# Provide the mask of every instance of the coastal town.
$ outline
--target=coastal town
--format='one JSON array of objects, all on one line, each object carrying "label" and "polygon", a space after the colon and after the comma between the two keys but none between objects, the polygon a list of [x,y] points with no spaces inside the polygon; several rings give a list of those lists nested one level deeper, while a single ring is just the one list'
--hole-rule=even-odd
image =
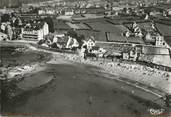
[{"label": "coastal town", "polygon": [[[40,58],[39,63],[26,64],[21,66],[10,67],[9,64],[7,68],[2,64],[11,60],[6,58],[0,60],[0,79],[5,82],[14,79],[21,80],[26,75],[30,73],[37,73],[43,71],[50,70],[47,64],[80,64],[79,68],[82,64],[95,66],[99,68],[98,72],[109,79],[117,80],[117,82],[123,82],[132,87],[135,87],[159,97],[166,97],[162,103],[167,109],[171,107],[171,27],[171,0],[152,0],[154,1],[143,0],[139,1],[135,0],[84,0],[52,0],[37,2],[28,2],[24,3],[19,0],[14,2],[11,0],[7,0],[6,5],[0,2],[0,42],[2,47],[7,44],[12,46],[19,45],[23,48],[16,48],[15,51],[20,53],[24,52],[36,51],[33,55],[43,52],[38,59]],[[23,90],[30,89],[30,87],[37,87],[35,82],[40,81],[38,86],[54,80],[54,78],[46,74],[46,80],[43,84],[43,78],[39,77],[38,79],[30,81],[28,79],[22,83],[17,86]],[[47,53],[49,61],[45,60],[41,60]],[[88,71],[93,72],[85,69],[83,74],[87,75]],[[31,86],[24,82],[34,82]],[[131,90],[132,95],[137,95],[134,90]],[[89,103],[93,103],[92,98],[90,95]],[[148,96],[143,95],[145,99],[149,101]],[[29,51],[22,46],[24,45],[30,49]],[[112,77],[111,75],[120,76],[119,78]],[[160,102],[152,102],[161,105],[161,99]],[[154,110],[154,113],[161,112]],[[15,58],[16,60],[22,58]],[[125,115],[124,117],[130,117]],[[136,115],[135,117],[141,117]],[[28,60],[26,59],[21,62]],[[57,71],[52,74],[55,74]]]}]

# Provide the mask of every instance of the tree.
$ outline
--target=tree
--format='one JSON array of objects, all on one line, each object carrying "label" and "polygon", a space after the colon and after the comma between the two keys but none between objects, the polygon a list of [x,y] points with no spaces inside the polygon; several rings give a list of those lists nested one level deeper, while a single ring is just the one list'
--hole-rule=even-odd
[{"label": "tree", "polygon": [[85,36],[83,35],[78,35],[77,40],[79,44],[79,48],[81,48],[84,42],[82,41],[85,40]]},{"label": "tree", "polygon": [[43,19],[45,20],[44,21],[48,24],[49,28],[49,32],[53,33],[54,31],[54,23],[52,18],[51,17],[47,17]]},{"label": "tree", "polygon": [[85,36],[83,35],[78,35],[77,32],[73,31],[75,30],[71,30],[67,32],[67,36],[69,36],[76,39],[79,44],[79,47],[80,49],[83,44],[83,40],[85,40]]},{"label": "tree", "polygon": [[3,14],[1,17],[1,22],[9,22],[10,20],[10,15],[8,14]]},{"label": "tree", "polygon": [[166,107],[170,108],[171,106],[171,95],[166,95],[165,99],[166,97],[165,102]]},{"label": "tree", "polygon": [[67,36],[69,36],[73,38],[77,39],[78,36],[76,32],[72,30],[71,30],[67,32]]}]

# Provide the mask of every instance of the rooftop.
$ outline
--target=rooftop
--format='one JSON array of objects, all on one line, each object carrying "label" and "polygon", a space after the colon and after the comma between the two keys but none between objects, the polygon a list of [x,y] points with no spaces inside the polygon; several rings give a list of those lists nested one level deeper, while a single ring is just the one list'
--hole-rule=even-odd
[{"label": "rooftop", "polygon": [[26,31],[27,29],[30,30],[38,30],[42,28],[43,28],[43,27],[45,24],[45,22],[39,22],[41,21],[37,22],[31,22],[26,24],[24,28],[25,28]]}]

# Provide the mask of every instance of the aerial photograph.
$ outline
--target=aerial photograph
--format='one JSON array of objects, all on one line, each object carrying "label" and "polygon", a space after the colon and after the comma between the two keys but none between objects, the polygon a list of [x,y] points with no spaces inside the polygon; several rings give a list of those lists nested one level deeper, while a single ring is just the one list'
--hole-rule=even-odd
[{"label": "aerial photograph", "polygon": [[171,0],[0,0],[0,117],[171,117]]}]

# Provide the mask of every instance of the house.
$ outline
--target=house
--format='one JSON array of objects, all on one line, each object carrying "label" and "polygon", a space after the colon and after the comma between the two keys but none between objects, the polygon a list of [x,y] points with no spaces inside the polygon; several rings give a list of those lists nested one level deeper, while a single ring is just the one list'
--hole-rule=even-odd
[{"label": "house", "polygon": [[40,9],[39,11],[38,9],[38,14],[41,15],[46,14],[46,11],[42,9]]},{"label": "house", "polygon": [[161,47],[166,47],[166,43],[165,42],[164,37],[158,34],[158,35],[155,36],[156,40],[155,38],[156,42],[155,45]]},{"label": "house", "polygon": [[66,46],[68,42],[68,38],[65,36],[61,36],[63,37],[57,37],[57,42],[56,43],[58,48],[66,48]]},{"label": "house", "polygon": [[129,60],[136,61],[137,59],[137,54],[134,47],[132,46],[125,46],[122,51],[122,55],[124,60]]},{"label": "house", "polygon": [[70,8],[64,10],[64,15],[69,16],[75,15],[74,14],[74,10],[72,9],[68,9]]},{"label": "house", "polygon": [[55,15],[56,13],[55,9],[51,8],[45,8],[47,7],[40,9],[38,11],[39,16],[40,15]]},{"label": "house", "polygon": [[91,50],[95,45],[95,41],[93,36],[90,37],[85,40],[84,41],[83,46],[85,46],[86,45],[88,50]]},{"label": "house", "polygon": [[7,34],[8,38],[8,39],[12,40],[13,39],[13,35],[14,31],[13,33],[13,28],[11,27],[10,22],[6,22],[8,23],[2,23],[1,25],[1,29],[0,29],[2,32]]},{"label": "house", "polygon": [[29,23],[24,26],[24,28],[22,28],[21,35],[22,35],[22,39],[29,40],[31,40],[38,41],[43,39],[45,35],[49,34],[49,27],[47,23],[45,22],[35,22],[33,23]]},{"label": "house", "polygon": [[151,44],[156,45],[154,44],[156,43],[155,36],[153,36],[150,32],[146,32],[148,33],[145,35],[145,43],[147,44]]},{"label": "house", "polygon": [[123,56],[122,54],[124,60],[129,60],[129,53],[127,52],[123,52]]},{"label": "house", "polygon": [[1,32],[0,33],[0,41],[7,39],[7,35]]},{"label": "house", "polygon": [[70,49],[74,48],[78,48],[79,46],[79,44],[77,40],[75,40],[77,39],[70,36],[68,36],[68,40],[66,46],[66,48],[72,48]]}]

